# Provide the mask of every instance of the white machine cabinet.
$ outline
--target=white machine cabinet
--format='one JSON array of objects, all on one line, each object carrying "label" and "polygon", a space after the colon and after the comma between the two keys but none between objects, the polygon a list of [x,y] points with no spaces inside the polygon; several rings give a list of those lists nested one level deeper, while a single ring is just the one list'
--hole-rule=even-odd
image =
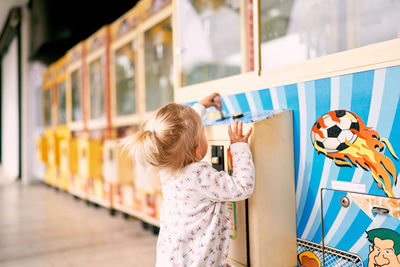
[{"label": "white machine cabinet", "polygon": [[[240,115],[238,119],[244,122],[244,133],[253,126],[253,132],[249,141],[255,166],[256,175],[254,194],[247,200],[229,203],[229,208],[231,216],[231,235],[229,255],[229,262],[231,266],[274,267],[282,266],[287,267],[297,265],[295,189],[292,112],[288,110],[266,111],[261,113]],[[205,121],[205,130],[209,145],[209,149],[205,159],[210,162],[218,170],[228,170],[229,155],[228,150],[230,144],[227,125],[233,123],[232,116],[218,121]]]}]

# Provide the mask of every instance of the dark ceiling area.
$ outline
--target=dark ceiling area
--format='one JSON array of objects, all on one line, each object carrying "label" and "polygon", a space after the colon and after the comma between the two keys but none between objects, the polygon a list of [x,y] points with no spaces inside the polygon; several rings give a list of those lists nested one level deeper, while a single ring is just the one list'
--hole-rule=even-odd
[{"label": "dark ceiling area", "polygon": [[92,1],[82,0],[66,0],[62,1],[46,0],[30,0],[28,6],[31,12],[30,21],[31,44],[30,45],[30,59],[40,61],[46,64],[50,64],[64,55],[71,48],[94,33],[103,26],[111,23],[117,19],[133,7],[139,1],[135,0]]}]

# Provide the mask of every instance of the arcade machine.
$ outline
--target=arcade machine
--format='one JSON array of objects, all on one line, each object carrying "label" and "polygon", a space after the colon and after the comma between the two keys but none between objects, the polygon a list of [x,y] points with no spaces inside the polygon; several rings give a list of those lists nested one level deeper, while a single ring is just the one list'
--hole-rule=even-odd
[{"label": "arcade machine", "polygon": [[68,146],[70,175],[69,188],[69,192],[78,198],[84,199],[88,199],[88,181],[85,174],[84,176],[85,171],[81,171],[82,166],[80,164],[78,149],[80,141],[85,136],[84,101],[84,90],[85,86],[84,81],[84,65],[83,65],[85,58],[85,42],[81,42],[67,52],[68,63],[66,72],[67,108],[67,123],[68,127],[71,132],[71,138],[69,144],[62,144],[63,147]]},{"label": "arcade machine", "polygon": [[228,149],[230,144],[227,125],[233,123],[235,118],[244,122],[244,133],[253,126],[253,132],[249,141],[255,166],[255,187],[253,195],[247,200],[229,203],[231,239],[228,259],[231,266],[254,266],[258,267],[267,266],[296,266],[297,262],[295,188],[292,119],[292,112],[288,110],[277,110],[275,111],[266,111],[256,114],[249,113],[226,117],[218,120],[205,119],[205,131],[209,144],[209,148],[206,158],[215,169],[231,172],[232,166],[230,153]]},{"label": "arcade machine", "polygon": [[127,216],[135,212],[140,212],[140,207],[134,199],[133,174],[133,163],[123,151],[119,140],[134,132],[140,121],[138,109],[141,104],[138,100],[138,97],[143,90],[139,90],[137,67],[138,49],[139,51],[138,38],[138,27],[140,17],[136,6],[110,25],[110,81],[111,114],[113,130],[112,135],[113,139],[105,140],[103,149],[104,157],[104,179],[110,183],[113,188],[112,192],[114,208],[122,212]]},{"label": "arcade machine", "polygon": [[[153,111],[170,102],[173,101],[173,84],[172,80],[173,72],[172,36],[171,13],[171,6],[167,6],[151,18],[153,21],[157,16],[157,21],[144,31],[144,61],[142,64],[145,68],[145,118]],[[137,173],[135,176],[135,186],[142,196],[144,213],[158,221],[160,208],[162,201],[161,186],[159,186],[159,178],[148,170],[141,170],[136,167]],[[151,182],[151,186],[141,181],[142,177],[141,172],[145,172]]]},{"label": "arcade machine", "polygon": [[43,82],[44,114],[44,119],[45,127],[44,136],[47,149],[47,165],[44,182],[48,185],[54,186],[56,182],[58,172],[58,168],[57,168],[59,160],[58,148],[56,135],[54,130],[55,120],[55,65],[53,64],[48,67],[48,68],[44,75],[43,79],[44,83]]},{"label": "arcade machine", "polygon": [[55,186],[68,192],[68,188],[70,177],[69,158],[68,156],[69,152],[70,132],[67,126],[66,96],[66,75],[67,57],[63,57],[55,63],[56,71],[56,92],[56,96],[57,102],[56,117],[57,121],[56,128],[56,134],[58,150],[60,154],[60,159],[59,163],[58,168],[59,175],[57,180]]},{"label": "arcade machine", "polygon": [[89,170],[88,176],[89,182],[89,200],[97,205],[103,206],[107,208],[112,208],[112,185],[104,181],[101,171],[102,158],[101,155],[103,140],[109,137],[111,130],[109,108],[109,26],[106,25],[91,36],[86,41],[88,55],[85,64],[88,70],[87,89],[88,96],[86,100],[88,116],[88,138],[83,146],[88,149],[87,154],[88,158]]}]

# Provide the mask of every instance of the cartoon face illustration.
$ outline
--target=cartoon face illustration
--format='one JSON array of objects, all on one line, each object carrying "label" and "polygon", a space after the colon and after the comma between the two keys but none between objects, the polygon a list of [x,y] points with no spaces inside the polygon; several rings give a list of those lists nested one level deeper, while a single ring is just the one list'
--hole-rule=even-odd
[{"label": "cartoon face illustration", "polygon": [[400,235],[394,231],[389,229],[382,228],[378,228],[367,232],[367,239],[373,244],[369,248],[370,252],[368,258],[368,267],[382,267],[380,266],[389,267],[400,267]]},{"label": "cartoon face illustration", "polygon": [[309,251],[304,251],[298,255],[298,259],[300,263],[300,267],[321,267],[321,262],[320,260],[313,252]]},{"label": "cartoon face illustration", "polygon": [[317,119],[312,128],[311,137],[313,145],[318,153],[322,153],[333,160],[337,166],[360,167],[367,171],[370,171],[379,188],[383,189],[387,196],[394,197],[392,187],[391,176],[395,185],[397,178],[396,170],[392,160],[381,153],[384,149],[384,144],[395,159],[398,159],[390,143],[386,138],[380,137],[378,133],[365,125],[361,118],[353,112],[344,110],[331,111]]}]

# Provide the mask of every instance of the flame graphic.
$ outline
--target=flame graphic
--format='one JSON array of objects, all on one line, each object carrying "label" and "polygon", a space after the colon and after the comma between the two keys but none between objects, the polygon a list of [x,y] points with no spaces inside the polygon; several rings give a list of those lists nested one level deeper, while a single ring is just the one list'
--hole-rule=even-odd
[{"label": "flame graphic", "polygon": [[[370,170],[374,179],[378,185],[381,185],[387,196],[394,197],[392,189],[391,176],[395,185],[397,181],[397,176],[395,167],[391,159],[380,153],[384,150],[384,146],[386,146],[390,153],[396,160],[398,159],[389,141],[385,138],[380,138],[379,134],[370,127],[367,127],[359,116],[352,112],[346,110],[346,114],[350,113],[354,118],[347,115],[353,122],[355,118],[359,126],[359,130],[355,129],[348,129],[358,137],[352,144],[346,138],[345,143],[348,148],[335,152],[328,152],[314,141],[314,146],[317,151],[334,160],[337,166],[360,166],[366,171]],[[322,131],[316,127],[317,122],[321,128],[327,128],[322,117],[320,117],[314,125],[312,131],[314,133],[324,138]],[[335,111],[331,111],[327,113],[334,122],[340,123],[341,119],[337,117]]]}]

